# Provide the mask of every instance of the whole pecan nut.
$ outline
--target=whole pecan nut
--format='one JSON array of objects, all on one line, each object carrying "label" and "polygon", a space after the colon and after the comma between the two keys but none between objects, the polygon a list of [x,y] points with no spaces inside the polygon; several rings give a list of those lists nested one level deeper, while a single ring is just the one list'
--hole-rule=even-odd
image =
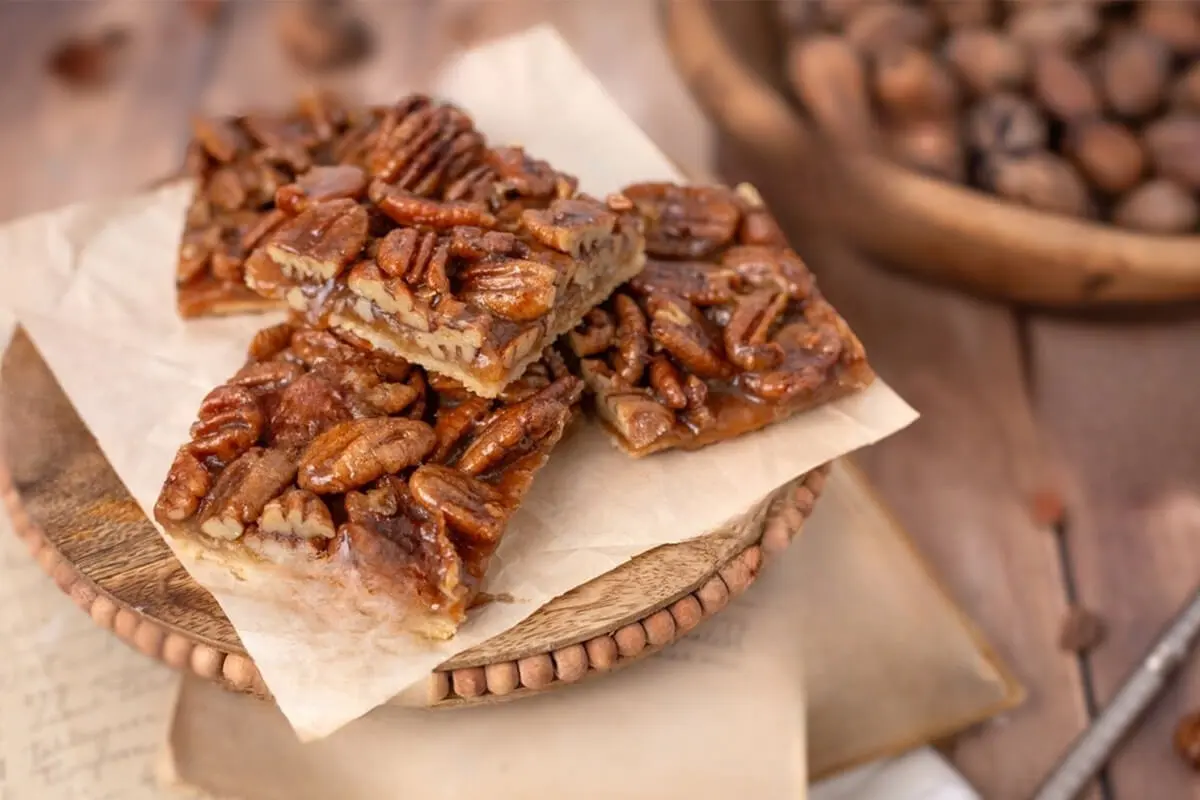
[{"label": "whole pecan nut", "polygon": [[416,465],[433,450],[437,440],[429,424],[417,420],[375,417],[343,422],[322,433],[306,449],[300,461],[298,480],[300,487],[320,494],[346,492],[364,485],[382,476]]}]

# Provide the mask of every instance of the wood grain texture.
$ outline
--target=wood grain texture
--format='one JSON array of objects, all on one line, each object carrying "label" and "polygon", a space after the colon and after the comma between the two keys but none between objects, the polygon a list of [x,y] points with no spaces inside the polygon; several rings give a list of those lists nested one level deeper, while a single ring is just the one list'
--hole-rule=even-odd
[{"label": "wood grain texture", "polygon": [[[811,213],[865,251],[911,273],[994,297],[1056,308],[1200,298],[1200,236],[1153,237],[1027,209],[960,186],[928,178],[868,154],[851,155],[808,130],[783,85],[781,26],[770,3],[721,3],[714,0],[665,0],[668,39],[677,63],[701,104],[723,125],[766,158],[803,163],[806,183],[821,186],[822,204]],[[757,32],[758,38],[748,48],[746,34]]]},{"label": "wood grain texture", "polygon": [[[1200,577],[1200,431],[1196,415],[1200,384],[1195,365],[1200,361],[1200,320],[1194,317],[1117,325],[1059,318],[1036,318],[1031,325],[1034,394],[1041,422],[1070,464],[1066,542],[1079,602],[1099,614],[1107,629],[1106,639],[1086,657],[1097,701],[1105,704],[1180,605],[1193,594]],[[1173,751],[1170,738],[1181,715],[1200,706],[1200,666],[1194,658],[1111,764],[1108,776],[1115,798],[1200,798],[1200,783]]]},{"label": "wood grain texture", "polygon": [[[0,426],[11,491],[7,500],[27,537],[46,553],[43,567],[97,619],[140,650],[245,691],[264,695],[266,690],[233,629],[211,596],[190,578],[124,488],[26,335],[19,330],[0,364]],[[674,642],[678,630],[690,627],[685,597],[715,581],[729,596],[743,590],[757,573],[765,525],[761,521],[650,551],[550,602],[517,626],[443,663],[437,670],[453,673],[449,692],[441,694],[439,682],[422,688],[433,702],[475,701],[487,695],[515,697],[559,683],[576,682],[589,671],[584,643],[610,636],[636,640],[608,670]],[[767,510],[778,516],[786,503],[799,523],[789,526],[781,542],[769,538],[768,547],[785,547],[809,513],[824,483],[825,467],[775,492]],[[526,670],[510,687],[501,675],[493,680],[503,690],[491,693],[482,667],[508,662]]]}]

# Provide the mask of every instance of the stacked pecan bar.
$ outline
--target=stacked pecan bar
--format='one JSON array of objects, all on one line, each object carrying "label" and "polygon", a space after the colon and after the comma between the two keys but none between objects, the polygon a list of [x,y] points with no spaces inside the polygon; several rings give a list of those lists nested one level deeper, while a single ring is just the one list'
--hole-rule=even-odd
[{"label": "stacked pecan bar", "polygon": [[247,365],[205,398],[188,442],[178,451],[155,509],[158,521],[182,545],[196,545],[235,574],[253,574],[265,564],[275,579],[251,590],[285,599],[311,579],[340,586],[360,604],[365,597],[388,622],[427,638],[448,639],[463,619],[510,516],[570,420],[583,386],[551,351],[494,400],[472,395],[458,384],[385,353],[360,350],[329,333],[286,324],[262,330],[251,343]]},{"label": "stacked pecan bar", "polygon": [[641,222],[629,204],[613,198],[607,204],[577,193],[575,180],[516,148],[488,148],[461,110],[417,96],[399,104],[380,119],[363,162],[321,171],[279,191],[276,205],[289,219],[268,237],[247,263],[247,284],[268,297],[283,298],[314,321],[461,381],[469,390],[491,398],[522,373],[552,341],[575,326],[588,311],[643,267]]},{"label": "stacked pecan bar", "polygon": [[874,379],[860,342],[817,289],[811,273],[792,249],[753,188],[686,187],[657,183],[629,186],[623,193],[645,219],[647,264],[643,272],[597,309],[568,337],[581,374],[594,396],[595,408],[620,448],[639,457],[668,448],[694,449],[749,432],[865,387]]},{"label": "stacked pecan bar", "polygon": [[575,180],[515,147],[491,148],[463,111],[418,95],[389,107],[350,112],[330,103],[309,103],[282,117],[251,116],[198,126],[192,165],[202,179],[180,251],[180,298],[184,315],[287,304],[293,321],[258,333],[246,366],[204,400],[189,440],[177,453],[156,508],[156,518],[176,541],[196,548],[262,595],[285,598],[305,585],[336,586],[356,609],[427,638],[449,638],[462,621],[511,515],[568,425],[586,386],[603,421],[625,451],[638,456],[669,448],[695,448],[745,433],[861,388],[873,379],[860,344],[827,302],[752,190],[641,183],[603,201],[578,193]]},{"label": "stacked pecan bar", "polygon": [[293,109],[285,113],[256,113],[233,118],[201,118],[194,121],[184,170],[198,185],[187,215],[177,265],[177,296],[179,312],[185,317],[231,314],[266,310],[280,306],[248,289],[244,281],[244,259],[285,217],[276,207],[276,191],[309,171],[314,165],[338,163],[352,157],[375,116],[371,110],[349,110],[329,94],[313,94],[302,97]]}]

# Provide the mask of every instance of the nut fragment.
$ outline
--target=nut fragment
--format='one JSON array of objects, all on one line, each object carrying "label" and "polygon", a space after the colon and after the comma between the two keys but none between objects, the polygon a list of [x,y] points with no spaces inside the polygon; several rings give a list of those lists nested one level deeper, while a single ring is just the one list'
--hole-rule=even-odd
[{"label": "nut fragment", "polygon": [[675,424],[675,417],[672,411],[640,391],[608,393],[601,398],[603,405],[602,412],[622,437],[632,448],[639,449],[649,446],[671,431]]},{"label": "nut fragment", "polygon": [[284,536],[293,536],[305,539],[330,539],[335,535],[335,529],[331,514],[325,504],[316,494],[300,489],[291,489],[267,503],[259,517],[259,527],[263,532]]},{"label": "nut fragment", "polygon": [[352,200],[341,199],[311,206],[277,231],[266,245],[267,253],[287,274],[325,280],[329,280],[337,276],[359,256],[367,240],[368,218],[365,210]]},{"label": "nut fragment", "polygon": [[573,352],[581,358],[598,354],[608,349],[613,344],[615,336],[615,325],[610,314],[602,308],[594,308],[589,311],[578,326],[568,334],[568,341]]},{"label": "nut fragment", "polygon": [[423,422],[407,419],[376,417],[347,421],[334,426],[316,438],[305,451],[300,462],[298,480],[300,487],[321,494],[345,492],[362,486],[380,477],[417,464],[434,449],[436,442],[432,427]]},{"label": "nut fragment", "polygon": [[454,531],[463,535],[472,543],[493,543],[499,538],[507,517],[507,510],[498,491],[479,480],[458,470],[439,465],[428,464],[418,468],[409,479],[409,486],[416,499],[428,507],[443,513]]},{"label": "nut fragment", "polygon": [[277,495],[292,481],[296,474],[295,462],[290,454],[274,449],[252,448],[228,465],[216,479],[201,519],[201,531],[210,537],[230,540],[238,538],[244,532],[245,526],[257,520],[268,502]]}]

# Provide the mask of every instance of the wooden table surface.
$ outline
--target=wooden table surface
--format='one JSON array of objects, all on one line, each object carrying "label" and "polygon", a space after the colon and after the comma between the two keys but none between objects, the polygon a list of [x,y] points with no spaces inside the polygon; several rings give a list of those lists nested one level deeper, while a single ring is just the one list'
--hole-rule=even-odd
[{"label": "wooden table surface", "polygon": [[[1114,323],[1030,314],[911,282],[864,261],[839,242],[796,242],[863,339],[880,373],[925,415],[918,425],[864,454],[860,460],[957,598],[984,628],[1030,690],[1030,700],[1018,710],[957,739],[948,751],[986,798],[1025,798],[1098,706],[1103,704],[1200,576],[1200,426],[1191,422],[1199,387],[1200,317]],[[191,113],[278,104],[315,80],[287,62],[273,37],[276,3],[231,2],[214,26],[201,25],[180,3],[134,2],[9,2],[0,6],[0,219],[142,186],[179,165]],[[323,79],[329,85],[377,99],[421,87],[454,48],[547,20],[556,23],[627,111],[684,167],[712,168],[713,134],[674,73],[658,35],[653,3],[601,0],[374,1],[357,4],[378,35],[372,58],[358,67]],[[1200,797],[1200,782],[1171,753],[1170,734],[1179,715],[1200,703],[1200,664],[1192,664],[1121,752],[1091,796],[1129,800]],[[94,92],[72,91],[45,75],[45,56],[66,34],[93,32],[108,22],[126,26],[132,35],[112,83]],[[1080,603],[1099,613],[1109,628],[1106,642],[1082,660],[1059,649],[1056,639],[1069,604]],[[1062,496],[1067,508],[1066,524],[1052,527],[1031,512],[1037,495]]]}]

